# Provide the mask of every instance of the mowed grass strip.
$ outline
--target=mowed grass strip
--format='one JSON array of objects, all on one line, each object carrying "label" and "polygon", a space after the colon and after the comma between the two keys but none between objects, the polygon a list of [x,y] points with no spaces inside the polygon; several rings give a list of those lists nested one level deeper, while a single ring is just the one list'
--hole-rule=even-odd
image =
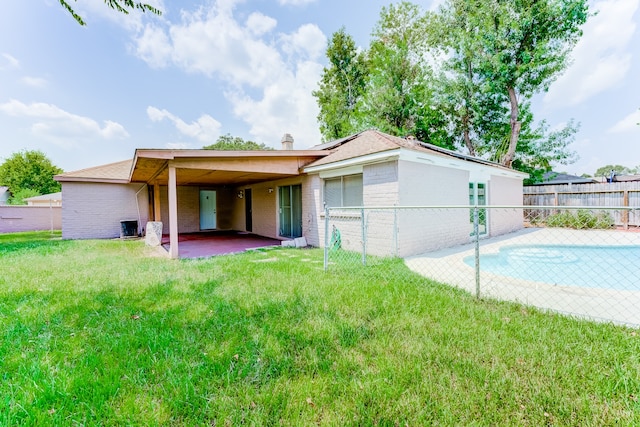
[{"label": "mowed grass strip", "polygon": [[409,425],[640,425],[640,337],[634,329],[575,320],[517,305],[476,299],[465,293],[411,274],[399,260],[383,261],[368,269],[335,267],[329,274],[322,270],[322,250],[275,249],[207,259],[177,261],[158,257],[140,241],[66,241],[48,233],[0,235],[0,426],[35,425]]}]

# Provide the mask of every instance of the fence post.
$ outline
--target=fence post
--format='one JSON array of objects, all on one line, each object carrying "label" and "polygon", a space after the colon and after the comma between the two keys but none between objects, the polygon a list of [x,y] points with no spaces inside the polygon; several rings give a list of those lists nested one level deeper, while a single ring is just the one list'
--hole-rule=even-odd
[{"label": "fence post", "polygon": [[398,257],[398,208],[394,206],[394,224],[393,228],[394,232],[393,236],[394,250],[394,256]]},{"label": "fence post", "polygon": [[366,231],[365,210],[363,206],[361,209],[361,220],[362,242],[362,262],[363,266],[366,266]]},{"label": "fence post", "polygon": [[328,262],[329,240],[329,209],[326,205],[325,208],[325,230],[324,257],[324,271],[326,272],[328,269]]},{"label": "fence post", "polygon": [[53,234],[54,228],[53,209],[52,210],[53,206],[52,204],[53,200],[51,198],[49,201],[50,225],[50,232],[52,236]]},{"label": "fence post", "polygon": [[[623,227],[624,231],[629,229],[629,211],[625,209],[622,213],[622,217]],[[628,190],[625,189],[623,192],[623,206],[628,207],[629,205],[629,194]]]},{"label": "fence post", "polygon": [[479,210],[477,204],[473,209],[473,223],[475,250],[474,249],[475,261],[475,271],[476,293],[476,297],[480,299],[480,262],[479,239]]}]

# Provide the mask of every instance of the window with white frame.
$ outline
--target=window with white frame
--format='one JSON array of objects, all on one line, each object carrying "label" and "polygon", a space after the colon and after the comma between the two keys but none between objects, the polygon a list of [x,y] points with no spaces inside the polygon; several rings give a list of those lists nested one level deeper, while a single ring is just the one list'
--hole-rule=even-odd
[{"label": "window with white frame", "polygon": [[324,203],[326,207],[363,206],[363,179],[362,174],[356,174],[354,175],[349,175],[332,178],[328,178],[324,179]]},{"label": "window with white frame", "polygon": [[[470,206],[479,206],[478,213],[478,231],[479,235],[487,235],[487,209],[480,207],[488,205],[487,204],[486,183],[479,183],[469,182],[469,202]],[[474,219],[473,208],[470,213],[470,222],[472,226],[474,223]],[[475,233],[472,229],[471,235],[475,235]]]}]

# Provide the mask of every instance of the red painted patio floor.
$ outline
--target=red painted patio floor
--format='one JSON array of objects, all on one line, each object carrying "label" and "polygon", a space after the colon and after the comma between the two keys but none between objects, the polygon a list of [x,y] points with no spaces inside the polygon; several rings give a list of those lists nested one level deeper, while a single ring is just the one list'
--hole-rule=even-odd
[{"label": "red painted patio floor", "polygon": [[[271,246],[281,246],[281,240],[268,238],[249,233],[245,233],[229,231],[219,232],[206,232],[179,234],[179,258],[197,258],[236,253],[243,252],[250,249]],[[164,248],[169,250],[169,235],[163,235],[162,243]]]}]

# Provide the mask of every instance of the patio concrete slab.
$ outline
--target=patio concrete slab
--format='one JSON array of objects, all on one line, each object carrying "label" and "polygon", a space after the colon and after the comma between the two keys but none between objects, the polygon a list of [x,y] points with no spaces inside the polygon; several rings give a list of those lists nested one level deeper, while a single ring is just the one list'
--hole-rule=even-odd
[{"label": "patio concrete slab", "polygon": [[[280,240],[259,236],[254,234],[230,231],[213,231],[209,232],[189,233],[179,234],[179,258],[199,258],[244,252],[244,251],[257,248],[282,245]],[[169,250],[169,235],[164,235],[162,245],[165,249]]]}]

